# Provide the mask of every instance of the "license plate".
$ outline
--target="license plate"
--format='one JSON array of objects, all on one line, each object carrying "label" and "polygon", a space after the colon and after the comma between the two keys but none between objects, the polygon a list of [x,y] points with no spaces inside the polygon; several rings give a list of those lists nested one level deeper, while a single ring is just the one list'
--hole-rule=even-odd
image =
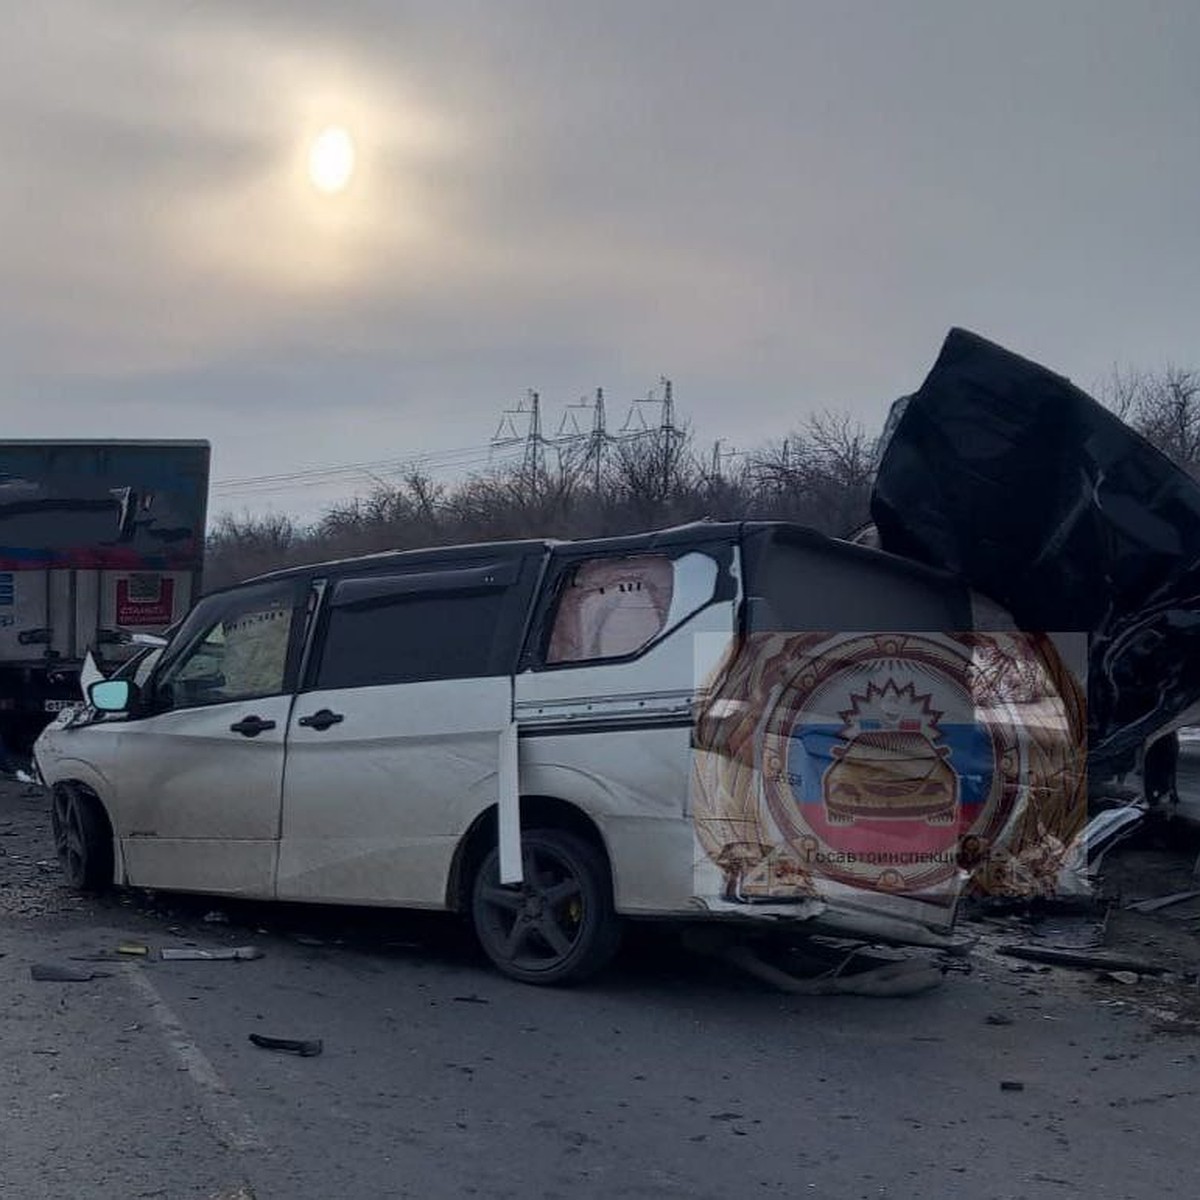
[{"label": "license plate", "polygon": [[44,700],[43,709],[46,712],[58,713],[75,706],[77,702],[69,700],[56,699]]}]

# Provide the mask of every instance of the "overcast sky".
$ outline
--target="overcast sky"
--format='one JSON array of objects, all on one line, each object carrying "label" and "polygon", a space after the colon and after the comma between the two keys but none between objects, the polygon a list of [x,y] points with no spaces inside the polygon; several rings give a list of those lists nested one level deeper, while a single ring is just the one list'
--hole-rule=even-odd
[{"label": "overcast sky", "polygon": [[[538,388],[552,434],[565,404],[603,385],[614,424],[666,374],[699,439],[747,447],[784,434],[814,408],[846,410],[877,426],[890,400],[920,383],[950,325],[965,325],[1092,387],[1116,364],[1200,366],[1200,5],[1194,0],[811,2],[804,0],[542,0],[338,0],[16,0],[7,6],[0,90],[0,357],[6,437],[206,437],[214,444],[214,479],[224,481],[469,448],[438,467],[481,465],[503,409]],[[215,488],[214,507],[312,513],[367,482],[350,473],[266,489]],[[329,125],[345,127],[356,145],[356,170],[343,193],[321,194],[306,174],[311,139]]]}]

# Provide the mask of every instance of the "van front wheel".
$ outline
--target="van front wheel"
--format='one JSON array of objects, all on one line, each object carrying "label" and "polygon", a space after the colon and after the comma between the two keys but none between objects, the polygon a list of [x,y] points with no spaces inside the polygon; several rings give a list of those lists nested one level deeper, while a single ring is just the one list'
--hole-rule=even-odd
[{"label": "van front wheel", "polygon": [[100,891],[112,883],[113,869],[113,851],[112,836],[98,802],[72,788],[58,788],[53,793],[51,818],[53,838],[57,855],[69,886],[76,891]]},{"label": "van front wheel", "polygon": [[504,974],[523,982],[546,985],[581,982],[609,964],[619,945],[622,927],[614,909],[609,869],[601,853],[579,837],[561,830],[547,829],[522,833],[523,883],[503,886],[499,880],[499,851],[494,846],[480,865],[472,890],[472,916],[476,934],[485,953]]}]

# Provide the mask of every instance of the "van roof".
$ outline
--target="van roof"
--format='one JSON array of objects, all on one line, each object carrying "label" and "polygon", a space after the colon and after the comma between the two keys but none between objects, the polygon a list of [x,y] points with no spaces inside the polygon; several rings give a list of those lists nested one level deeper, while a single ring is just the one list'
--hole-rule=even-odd
[{"label": "van roof", "polygon": [[891,569],[932,578],[946,578],[945,572],[872,548],[831,537],[801,525],[778,521],[726,521],[704,520],[665,528],[615,536],[573,540],[534,539],[482,542],[385,551],[300,565],[265,573],[242,582],[254,583],[326,573],[338,575],[364,569],[409,568],[455,561],[489,559],[510,560],[532,554],[569,554],[572,558],[592,553],[645,552],[690,543],[737,541],[756,533],[774,533],[793,543],[803,543],[853,557],[869,559]]},{"label": "van roof", "polygon": [[746,523],[736,522],[698,521],[678,526],[632,534],[574,540],[548,539],[503,540],[383,551],[285,568],[256,576],[243,582],[261,582],[327,571],[338,573],[348,570],[393,566],[402,567],[453,560],[487,557],[506,559],[522,557],[532,552],[546,553],[556,549],[569,549],[571,553],[597,551],[644,550],[695,540],[731,540],[739,536]]}]

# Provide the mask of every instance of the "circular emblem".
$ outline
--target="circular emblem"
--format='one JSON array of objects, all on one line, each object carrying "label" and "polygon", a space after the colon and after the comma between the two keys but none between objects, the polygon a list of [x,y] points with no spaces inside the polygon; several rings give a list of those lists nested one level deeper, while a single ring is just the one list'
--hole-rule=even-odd
[{"label": "circular emblem", "polygon": [[876,636],[839,637],[810,648],[780,682],[778,699],[764,726],[765,770],[762,789],[771,818],[785,840],[809,859],[814,872],[834,881],[892,892],[930,892],[954,878],[959,870],[960,838],[967,833],[986,843],[993,841],[1018,802],[1026,760],[1016,723],[995,712],[981,713],[975,704],[975,647],[947,635]]},{"label": "circular emblem", "polygon": [[[1044,836],[1050,826],[1030,819],[1067,811],[1067,780],[1078,784],[1076,728],[1049,642],[1031,634],[771,634],[749,639],[723,680],[715,710],[741,713],[735,729],[726,721],[700,721],[697,819],[702,844],[713,862],[723,851],[727,898],[764,899],[776,895],[786,874],[794,891],[819,894],[821,881],[886,893],[935,898],[957,892],[965,878],[983,869],[999,846],[1007,853],[1024,838]],[[730,841],[743,848],[734,879]]]}]

